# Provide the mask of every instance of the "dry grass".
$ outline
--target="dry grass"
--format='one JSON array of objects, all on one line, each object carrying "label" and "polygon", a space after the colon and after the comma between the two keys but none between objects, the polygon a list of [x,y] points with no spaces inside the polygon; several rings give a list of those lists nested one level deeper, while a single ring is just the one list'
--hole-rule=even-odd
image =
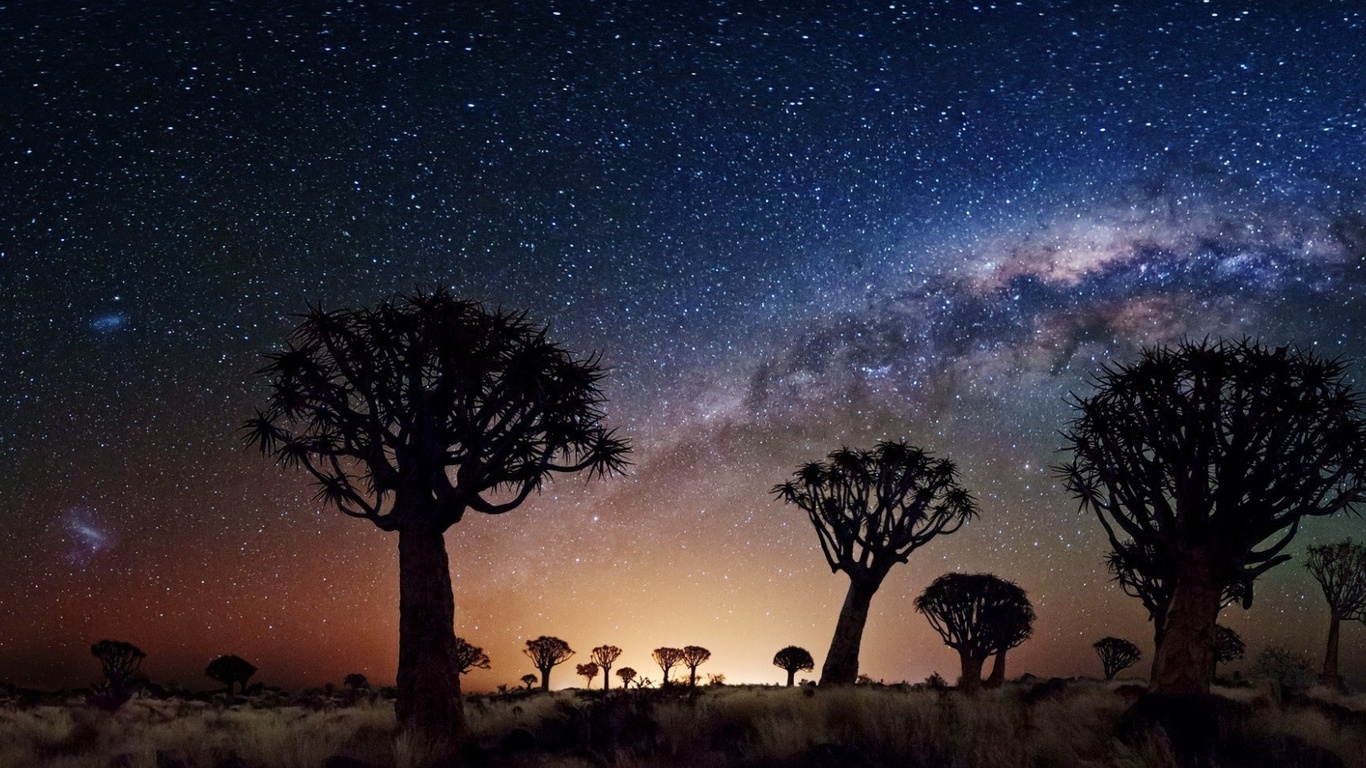
[{"label": "dry grass", "polygon": [[[866,687],[828,690],[717,686],[690,694],[647,690],[607,695],[574,691],[501,698],[473,697],[467,710],[483,762],[490,765],[585,766],[680,766],[684,768],[862,766],[973,768],[1041,768],[1045,766],[1115,766],[1123,768],[1167,768],[1178,764],[1164,735],[1141,734],[1123,742],[1114,735],[1129,702],[1110,685],[1082,682],[1032,692],[1022,684],[986,692],[974,699],[926,689]],[[113,714],[79,705],[0,709],[0,766],[51,766],[55,768],[157,768],[158,764],[202,768],[318,768],[331,756],[342,754],[378,768],[407,768],[425,763],[422,746],[394,739],[392,702],[371,700],[317,709],[291,705],[260,708],[189,701],[134,700]],[[1220,742],[1221,766],[1366,766],[1366,698],[1321,691],[1286,703],[1260,689],[1220,689],[1235,713]]]}]

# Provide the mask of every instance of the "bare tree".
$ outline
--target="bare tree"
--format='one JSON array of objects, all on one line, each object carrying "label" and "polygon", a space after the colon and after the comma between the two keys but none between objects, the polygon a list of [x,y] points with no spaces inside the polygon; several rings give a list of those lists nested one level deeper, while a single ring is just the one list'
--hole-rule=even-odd
[{"label": "bare tree", "polygon": [[669,673],[672,668],[682,663],[684,654],[683,650],[678,648],[662,647],[654,650],[652,656],[654,660],[661,668],[663,675],[662,687],[669,685]]},{"label": "bare tree", "polygon": [[602,669],[604,678],[604,690],[610,690],[610,672],[613,664],[623,651],[619,648],[611,645],[602,645],[594,648],[591,653],[592,660]]},{"label": "bare tree", "polygon": [[1135,644],[1128,640],[1110,636],[1096,641],[1093,645],[1101,660],[1106,681],[1112,681],[1118,672],[1136,663],[1141,657],[1141,651]]},{"label": "bare tree", "polygon": [[204,673],[206,677],[226,685],[228,695],[232,694],[234,684],[238,684],[241,692],[244,693],[249,680],[257,671],[256,667],[243,659],[235,655],[225,655],[213,659],[207,666]]},{"label": "bare tree", "polygon": [[580,676],[585,678],[585,687],[590,688],[599,671],[599,666],[594,662],[591,661],[586,663],[576,665],[576,673]]},{"label": "bare tree", "polygon": [[915,609],[926,616],[932,626],[948,646],[960,654],[961,672],[957,687],[967,693],[973,693],[980,687],[982,665],[988,657],[999,650],[1000,639],[1003,635],[1002,625],[1017,621],[1028,601],[1025,592],[1013,583],[990,574],[968,574],[950,573],[937,578],[915,601]]},{"label": "bare tree", "polygon": [[1366,546],[1348,539],[1337,543],[1309,547],[1305,566],[1319,584],[1330,609],[1330,622],[1326,649],[1320,681],[1323,685],[1341,688],[1342,682],[1338,674],[1340,625],[1343,620],[1366,622]]},{"label": "bare tree", "polygon": [[689,687],[696,687],[696,679],[697,667],[709,660],[711,653],[708,649],[698,646],[689,645],[682,649],[682,656],[681,663],[689,668]]},{"label": "bare tree", "polygon": [[788,672],[786,687],[793,687],[795,680],[795,674],[799,671],[814,671],[814,661],[810,653],[801,647],[793,646],[786,646],[776,653],[773,661],[773,665]]},{"label": "bare tree", "polygon": [[528,656],[541,674],[540,683],[541,690],[549,691],[549,676],[552,668],[568,660],[575,653],[565,641],[556,637],[548,636],[541,636],[534,639],[526,641],[526,647],[522,652]]},{"label": "bare tree", "polygon": [[128,700],[133,693],[131,684],[138,674],[141,664],[146,654],[136,646],[128,642],[103,639],[91,645],[91,654],[99,660],[106,682],[107,690],[101,700],[101,705],[111,709],[116,709]]},{"label": "bare tree", "polygon": [[396,715],[400,728],[455,749],[468,733],[454,653],[454,603],[443,533],[470,510],[494,516],[516,508],[555,474],[587,472],[591,478],[617,472],[625,466],[628,444],[603,425],[602,367],[597,357],[577,358],[547,339],[546,332],[519,313],[491,311],[439,288],[385,299],[374,309],[328,311],[310,306],[280,352],[271,353],[260,372],[271,384],[267,406],[245,424],[246,441],[287,467],[304,469],[317,484],[319,499],[344,513],[398,534],[400,606]]},{"label": "bare tree", "polygon": [[477,668],[487,670],[491,668],[490,658],[482,648],[472,644],[457,635],[454,639],[455,644],[454,651],[454,664],[459,674],[466,674],[471,670]]},{"label": "bare tree", "polygon": [[1214,667],[1214,624],[1227,594],[1236,593],[1250,607],[1254,579],[1290,556],[1282,554],[1304,518],[1351,510],[1366,497],[1366,429],[1362,400],[1346,377],[1346,365],[1291,348],[1268,349],[1254,342],[1185,342],[1173,348],[1145,349],[1135,364],[1106,366],[1095,380],[1096,393],[1072,401],[1079,414],[1064,433],[1075,458],[1057,469],[1069,491],[1097,516],[1116,551],[1138,571],[1157,566],[1171,595],[1160,625],[1151,689],[1158,694],[1208,694]]},{"label": "bare tree", "polygon": [[771,489],[778,498],[805,511],[816,532],[821,549],[833,573],[843,571],[851,581],[819,679],[822,685],[851,685],[856,682],[861,641],[871,599],[894,564],[907,561],[910,553],[937,536],[953,533],[978,512],[972,496],[957,484],[957,470],[950,461],[936,458],[902,441],[880,441],[872,451],[841,448],[829,454],[828,461],[801,465],[790,480]]},{"label": "bare tree", "polygon": [[632,682],[636,679],[637,674],[635,670],[629,666],[620,668],[616,673],[619,678],[621,679],[623,688],[629,687]]}]

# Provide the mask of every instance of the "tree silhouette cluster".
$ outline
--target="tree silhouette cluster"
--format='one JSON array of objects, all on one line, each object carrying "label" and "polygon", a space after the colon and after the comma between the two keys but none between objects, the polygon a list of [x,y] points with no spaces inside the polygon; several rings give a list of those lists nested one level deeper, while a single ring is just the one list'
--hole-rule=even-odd
[{"label": "tree silhouette cluster", "polygon": [[995,655],[997,665],[988,681],[992,686],[1004,681],[1005,653],[1031,636],[1035,614],[1025,592],[1015,584],[991,574],[966,574],[950,573],[936,578],[915,601],[915,609],[924,615],[946,644],[960,654],[961,672],[958,689],[971,693],[981,686],[981,670],[986,659]]}]

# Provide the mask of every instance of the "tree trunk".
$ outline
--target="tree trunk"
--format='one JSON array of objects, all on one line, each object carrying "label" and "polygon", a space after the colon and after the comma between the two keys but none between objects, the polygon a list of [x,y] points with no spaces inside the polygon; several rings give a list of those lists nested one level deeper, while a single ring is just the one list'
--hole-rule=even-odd
[{"label": "tree trunk", "polygon": [[788,674],[786,687],[794,687],[796,670],[795,668],[793,669],[788,669],[787,672]]},{"label": "tree trunk", "polygon": [[691,667],[690,670],[689,687],[696,687],[696,667]]},{"label": "tree trunk", "polygon": [[604,691],[610,690],[610,666],[603,666],[604,682]]},{"label": "tree trunk", "polygon": [[547,667],[545,668],[540,668],[541,675],[540,684],[540,690],[548,692],[549,690],[549,676],[551,667]]},{"label": "tree trunk", "polygon": [[981,672],[986,655],[965,650],[960,651],[961,673],[957,685],[960,691],[969,694],[977,693],[981,686]]},{"label": "tree trunk", "polygon": [[1334,614],[1330,618],[1330,624],[1326,652],[1320,681],[1323,685],[1335,688],[1340,687],[1338,671],[1339,663],[1339,651],[1340,617]]},{"label": "tree trunk", "polygon": [[996,653],[992,670],[986,682],[986,687],[997,687],[1003,684],[1005,679],[1006,659],[1006,655],[1007,649],[1001,648]]},{"label": "tree trunk", "polygon": [[823,665],[819,684],[823,686],[832,685],[855,685],[858,673],[858,661],[862,635],[866,622],[871,598],[877,589],[876,585],[870,587],[852,579],[838,620],[831,644]]},{"label": "tree trunk", "polygon": [[1156,651],[1150,691],[1156,694],[1185,695],[1205,695],[1209,693],[1214,671],[1214,627],[1221,605],[1221,590],[1215,581],[1209,553],[1198,549],[1187,553],[1179,559],[1171,601],[1167,611],[1161,644]]},{"label": "tree trunk", "polygon": [[399,626],[400,632],[395,713],[400,730],[416,734],[420,739],[456,750],[468,734],[455,655],[454,602],[444,538],[441,532],[399,530],[400,609]]}]

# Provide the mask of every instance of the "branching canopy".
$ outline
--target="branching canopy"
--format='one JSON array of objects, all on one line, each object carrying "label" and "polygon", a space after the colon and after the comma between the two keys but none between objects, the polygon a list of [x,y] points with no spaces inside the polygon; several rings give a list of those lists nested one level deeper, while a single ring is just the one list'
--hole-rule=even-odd
[{"label": "branching canopy", "polygon": [[1034,613],[1024,590],[1013,583],[990,574],[968,574],[950,573],[937,578],[915,601],[915,609],[926,616],[932,626],[948,646],[961,652],[984,657],[1003,648],[1014,647],[1006,644],[1013,640],[1016,646],[1030,635]]},{"label": "branching canopy", "polygon": [[146,654],[136,646],[130,643],[105,639],[91,645],[91,653],[100,661],[103,675],[114,688],[120,688],[126,685],[138,670]]},{"label": "branching canopy", "polygon": [[467,674],[470,670],[477,668],[487,670],[491,668],[491,660],[485,651],[480,647],[473,645],[463,638],[456,636],[454,640],[455,644],[454,654],[456,667],[460,674]]},{"label": "branching canopy", "polygon": [[809,652],[801,647],[793,646],[787,646],[776,653],[773,662],[774,666],[789,672],[804,671],[814,671],[814,660]]},{"label": "branching canopy", "polygon": [[604,670],[610,670],[613,664],[623,651],[619,648],[611,645],[602,645],[594,648],[591,653],[591,659]]},{"label": "branching canopy", "polygon": [[1233,629],[1217,623],[1215,627],[1213,651],[1215,664],[1225,663],[1243,658],[1246,650],[1245,642]]},{"label": "branching canopy", "polygon": [[827,461],[806,463],[797,469],[792,479],[771,489],[775,496],[804,510],[817,533],[822,550],[832,571],[845,571],[851,578],[877,586],[896,562],[906,562],[910,553],[937,535],[953,533],[978,512],[971,494],[957,484],[957,468],[947,459],[935,459],[926,452],[903,441],[882,441],[871,451],[842,448],[829,454]]},{"label": "branching canopy", "polygon": [[1305,566],[1320,585],[1334,617],[1341,620],[1366,622],[1366,546],[1348,539],[1342,542],[1309,547]]},{"label": "branching canopy", "polygon": [[1139,661],[1142,655],[1138,646],[1128,640],[1110,636],[1097,641],[1092,645],[1101,659],[1106,680],[1112,680],[1118,672],[1131,666]]},{"label": "branching canopy", "polygon": [[602,425],[604,399],[599,385],[604,373],[598,358],[575,359],[521,313],[491,311],[440,288],[389,298],[373,309],[326,311],[317,306],[304,313],[282,352],[272,353],[259,373],[270,381],[269,405],[244,425],[247,442],[286,466],[302,466],[315,479],[319,499],[387,531],[416,526],[441,532],[459,520],[467,508],[493,515],[515,508],[554,473],[585,471],[596,476],[624,469],[628,444]]},{"label": "branching canopy", "polygon": [[652,656],[654,660],[660,667],[666,680],[671,669],[683,663],[684,653],[683,649],[668,647],[662,647],[654,650]]},{"label": "branching canopy", "polygon": [[566,641],[556,637],[541,636],[525,642],[527,647],[522,652],[532,660],[534,666],[545,675],[555,666],[566,661],[575,654]]}]

